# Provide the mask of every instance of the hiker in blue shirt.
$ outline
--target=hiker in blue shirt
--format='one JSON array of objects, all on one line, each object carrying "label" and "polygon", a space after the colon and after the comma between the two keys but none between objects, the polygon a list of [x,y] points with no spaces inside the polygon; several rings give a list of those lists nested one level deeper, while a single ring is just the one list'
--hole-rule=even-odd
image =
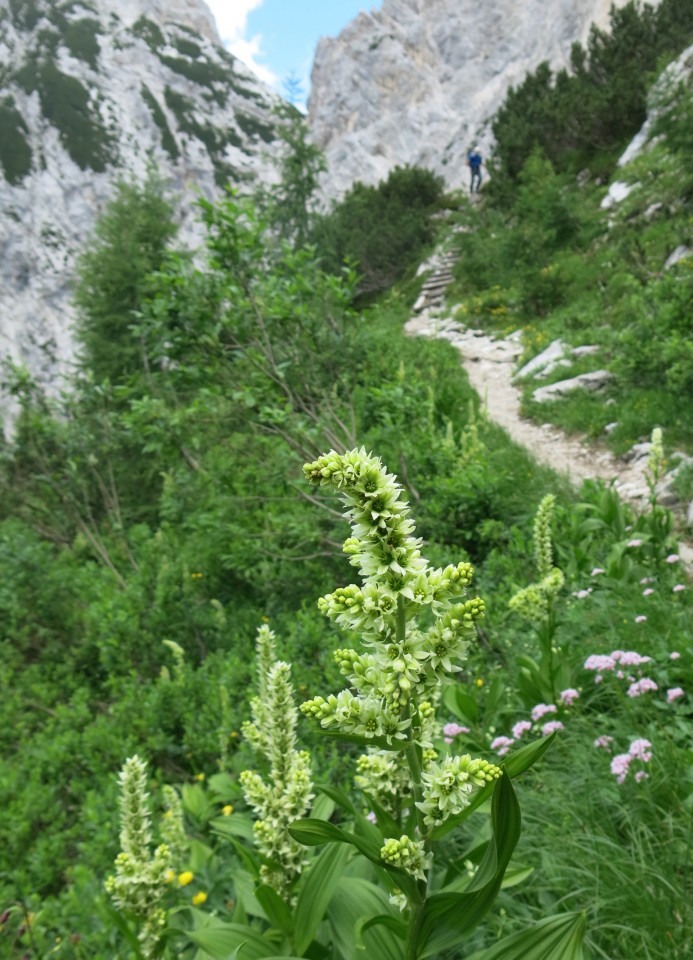
[{"label": "hiker in blue shirt", "polygon": [[476,192],[479,192],[482,180],[481,171],[482,159],[478,146],[468,152],[467,161],[471,174],[470,193],[475,192],[475,182],[476,184]]}]

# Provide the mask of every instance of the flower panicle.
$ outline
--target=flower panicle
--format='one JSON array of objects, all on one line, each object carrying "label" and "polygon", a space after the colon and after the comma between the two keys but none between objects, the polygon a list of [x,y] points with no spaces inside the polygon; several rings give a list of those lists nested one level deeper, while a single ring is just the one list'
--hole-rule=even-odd
[{"label": "flower panicle", "polygon": [[423,799],[415,804],[424,813],[424,822],[429,825],[440,825],[449,817],[458,814],[471,802],[470,795],[477,789],[500,778],[502,771],[498,766],[480,758],[473,759],[468,755],[448,757],[442,763],[432,762],[422,775]]}]

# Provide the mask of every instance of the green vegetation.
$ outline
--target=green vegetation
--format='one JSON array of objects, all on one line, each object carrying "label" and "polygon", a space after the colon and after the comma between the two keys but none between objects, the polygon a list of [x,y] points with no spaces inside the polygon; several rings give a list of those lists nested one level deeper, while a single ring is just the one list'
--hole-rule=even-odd
[{"label": "green vegetation", "polygon": [[155,96],[143,82],[140,89],[142,97],[149,108],[155,123],[161,132],[161,140],[162,146],[173,160],[179,159],[180,151],[168,124],[164,111]]},{"label": "green vegetation", "polygon": [[15,73],[14,78],[27,93],[38,92],[44,117],[57,128],[62,143],[72,159],[82,169],[90,169],[102,173],[113,158],[113,140],[91,106],[89,92],[76,78],[61,73],[53,61],[29,57]]},{"label": "green vegetation", "polygon": [[375,187],[357,182],[331,212],[316,220],[311,236],[321,252],[326,270],[338,272],[345,261],[354,264],[359,272],[358,293],[370,296],[381,293],[403,276],[407,269],[419,263],[426,248],[435,236],[433,214],[442,207],[443,181],[429,171],[417,168],[397,167],[389,175],[387,179]]},{"label": "green vegetation", "polygon": [[187,98],[167,85],[164,91],[165,102],[176,117],[179,129],[201,141],[205,146],[214,165],[215,177],[218,186],[223,187],[238,180],[238,173],[226,158],[226,147],[230,145],[243,149],[243,141],[233,129],[229,127],[223,132],[207,123],[203,123],[198,120],[195,104]]},{"label": "green vegetation", "polygon": [[561,70],[555,76],[545,61],[515,89],[511,88],[493,123],[497,185],[504,186],[507,178],[516,179],[534,148],[539,146],[558,171],[576,172],[588,165],[599,172],[607,170],[616,150],[635,134],[645,119],[647,91],[664,63],[693,42],[693,8],[684,0],[664,0],[656,7],[631,1],[621,8],[611,7],[609,31],[604,31],[592,26],[586,49],[576,43],[572,50],[570,70]]},{"label": "green vegetation", "polygon": [[15,185],[21,182],[24,177],[28,175],[31,169],[32,153],[26,137],[29,131],[23,118],[17,109],[14,100],[10,97],[5,97],[0,100],[0,164],[3,170],[5,178],[9,183]]},{"label": "green vegetation", "polygon": [[[82,360],[68,394],[49,400],[20,367],[2,375],[20,410],[14,435],[0,447],[0,662],[4,680],[0,726],[7,734],[0,779],[6,841],[0,848],[0,953],[14,957],[107,960],[122,956],[222,960],[235,956],[455,960],[462,946],[470,960],[689,960],[691,930],[693,587],[673,543],[673,518],[654,499],[666,447],[689,445],[691,258],[665,271],[662,262],[676,245],[690,244],[690,91],[675,89],[659,124],[665,137],[617,175],[637,187],[608,211],[593,171],[610,168],[617,145],[606,146],[585,178],[533,147],[518,172],[441,219],[441,186],[428,172],[401,168],[377,188],[358,187],[318,221],[309,206],[319,159],[291,129],[279,193],[257,206],[233,196],[199,206],[206,244],[195,257],[175,249],[172,209],[157,180],[121,185],[82,258],[77,293]],[[584,396],[541,408],[560,421],[599,432],[608,414],[617,447],[651,435],[650,501],[638,515],[603,484],[587,483],[577,493],[489,422],[449,343],[402,335],[417,288],[412,269],[437,240],[461,248],[454,295],[464,321],[501,333],[523,328],[527,359],[554,338],[599,345],[598,361],[612,370],[611,407]],[[167,103],[192,127],[191,105],[168,90]],[[327,488],[350,501],[349,531]],[[256,673],[252,657],[258,628],[265,644]],[[469,770],[494,780],[472,793]],[[394,751],[393,704],[405,750]],[[397,265],[388,253],[404,237]]]}]

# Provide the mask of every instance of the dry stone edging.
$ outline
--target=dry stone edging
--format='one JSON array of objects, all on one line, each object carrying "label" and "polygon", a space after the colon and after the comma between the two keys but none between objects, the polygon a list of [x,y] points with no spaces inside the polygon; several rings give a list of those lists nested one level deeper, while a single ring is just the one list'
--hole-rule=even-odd
[{"label": "dry stone edging", "polygon": [[[436,337],[448,340],[459,350],[462,364],[473,387],[482,399],[486,412],[490,419],[505,429],[513,440],[526,448],[538,461],[567,476],[572,483],[578,485],[588,479],[599,479],[612,484],[621,498],[642,509],[650,494],[646,475],[650,445],[638,445],[649,448],[639,455],[639,449],[633,448],[630,462],[617,457],[609,451],[595,446],[582,436],[570,436],[551,424],[537,424],[522,417],[520,413],[521,394],[514,382],[516,364],[523,351],[520,331],[498,340],[482,331],[468,328],[454,319],[454,308],[443,310],[443,297],[435,285],[428,288],[437,292],[424,298],[424,287],[415,305],[415,313],[404,326],[408,335]],[[681,541],[678,552],[689,573],[693,568],[693,545]],[[688,523],[693,526],[693,502],[688,511]],[[442,270],[442,266],[432,274],[431,281]],[[449,259],[444,266],[449,269]]]}]

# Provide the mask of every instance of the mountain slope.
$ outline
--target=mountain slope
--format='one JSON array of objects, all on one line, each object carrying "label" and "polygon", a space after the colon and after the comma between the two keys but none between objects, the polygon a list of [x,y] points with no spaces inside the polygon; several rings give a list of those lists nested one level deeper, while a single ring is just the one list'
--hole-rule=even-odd
[{"label": "mountain slope", "polygon": [[[586,40],[591,23],[606,27],[611,3],[606,0],[505,0],[487,5],[464,0],[384,0],[381,11],[360,14],[336,39],[323,37],[318,46],[313,67],[309,114],[315,141],[326,151],[329,173],[325,188],[330,197],[343,193],[356,178],[370,184],[385,178],[394,165],[407,163],[425,166],[444,176],[450,186],[457,187],[466,182],[465,153],[477,139],[487,148],[490,143],[487,121],[500,105],[509,86],[517,83],[546,59],[555,67],[567,65],[573,42]],[[614,6],[623,7],[627,0],[615,0]]]},{"label": "mountain slope", "polygon": [[183,236],[191,239],[192,201],[197,194],[216,196],[227,182],[242,186],[270,175],[270,156],[276,144],[272,109],[278,99],[222,47],[209,8],[199,0],[0,0],[0,49],[3,66],[0,83],[0,354],[9,354],[49,380],[65,369],[73,352],[69,290],[74,256],[110,195],[117,176],[142,176],[152,161],[175,193],[185,194]]}]

